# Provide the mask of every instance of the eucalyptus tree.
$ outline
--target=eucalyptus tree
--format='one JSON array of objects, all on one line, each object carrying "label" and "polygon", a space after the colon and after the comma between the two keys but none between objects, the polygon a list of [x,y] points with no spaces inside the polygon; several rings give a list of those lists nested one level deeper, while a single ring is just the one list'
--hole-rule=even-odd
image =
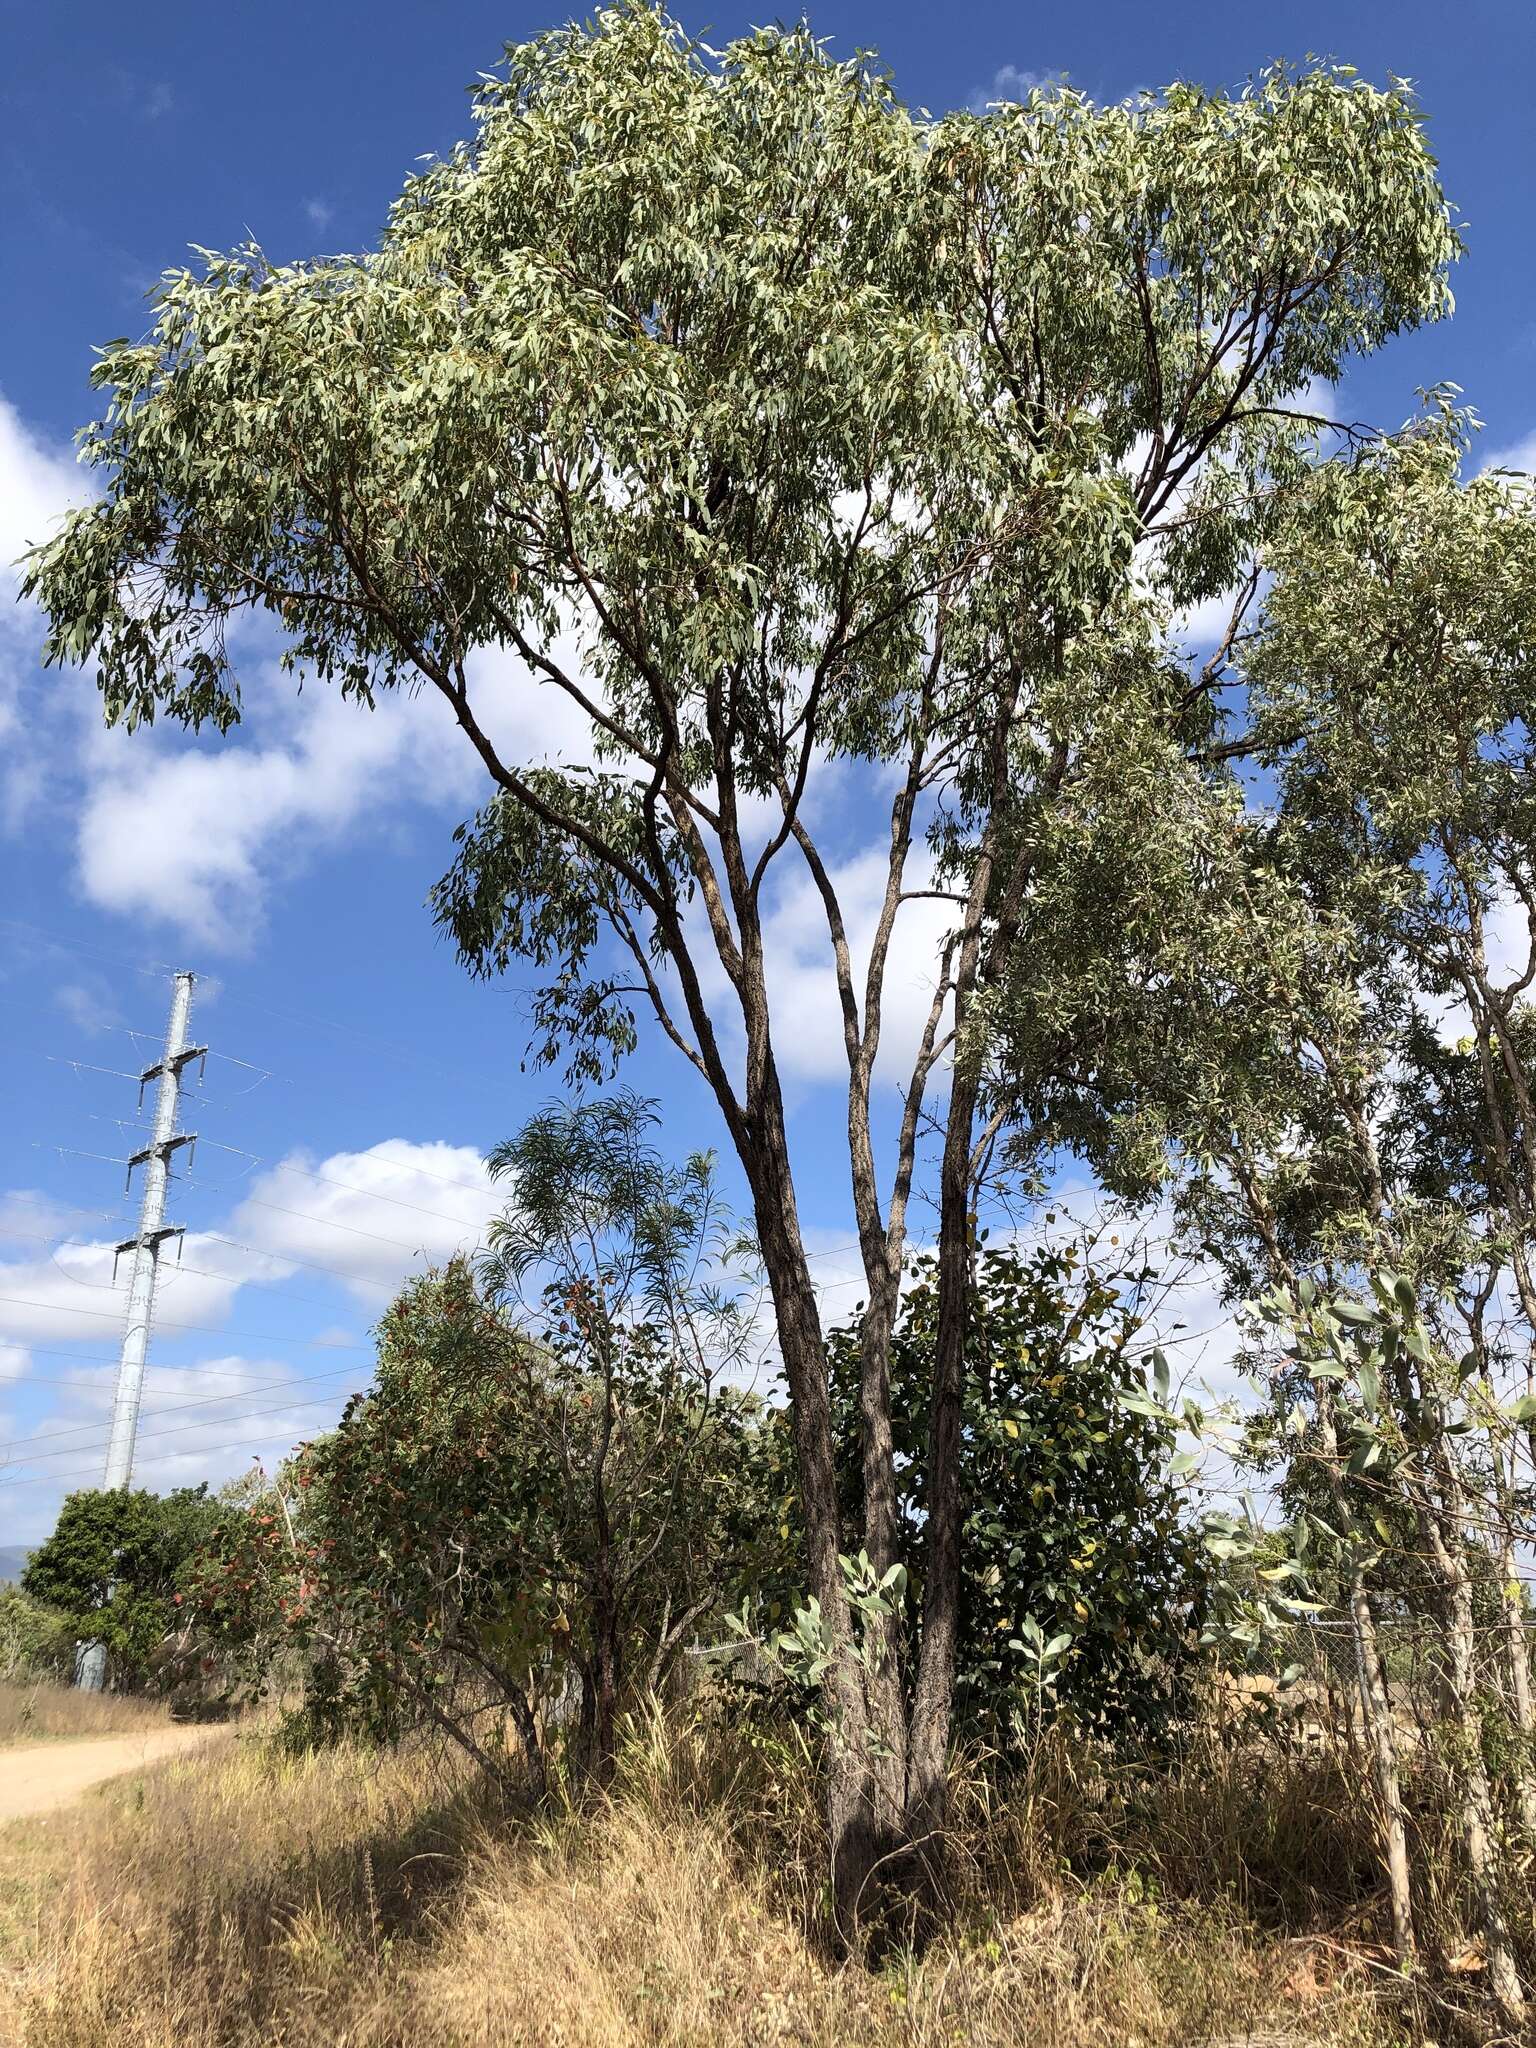
[{"label": "eucalyptus tree", "polygon": [[1460,1017],[1462,1045],[1448,1057],[1434,1028],[1416,1030],[1403,1045],[1420,1076],[1414,1095],[1420,1114],[1399,1119],[1400,1148],[1424,1195],[1455,1199],[1502,1241],[1528,1330],[1536,1332],[1533,1237],[1536,1233],[1536,1100],[1529,991],[1536,980],[1536,806],[1532,728],[1536,707],[1536,489],[1529,479],[1493,473],[1462,480],[1469,425],[1444,394],[1409,428],[1318,474],[1273,544],[1276,583],[1246,662],[1265,750],[1280,773],[1283,803],[1310,860],[1327,866],[1350,891],[1365,942],[1384,948],[1410,971],[1424,1024]]},{"label": "eucalyptus tree", "polygon": [[[1435,1503],[1416,1497],[1417,1522],[1440,1587],[1456,1696],[1470,1712],[1470,1588],[1463,1531],[1470,1524],[1493,1550],[1502,1597],[1508,1686],[1519,1736],[1513,1761],[1525,1834],[1536,1824],[1536,1722],[1516,1550],[1529,1536],[1520,1433],[1509,1426],[1509,1372],[1531,1390],[1536,1308],[1532,1279],[1536,1137],[1529,990],[1536,975],[1536,813],[1531,794],[1531,731],[1536,709],[1536,499],[1529,479],[1496,474],[1465,478],[1469,422],[1439,393],[1417,423],[1315,479],[1274,548],[1278,577],[1248,662],[1258,717],[1298,842],[1353,895],[1365,948],[1388,960],[1406,992],[1382,1130],[1365,1118],[1358,1133],[1368,1217],[1394,1197],[1413,1255],[1456,1300],[1457,1367],[1445,1387],[1425,1386],[1427,1358],[1407,1350],[1398,1385],[1433,1480]],[[1466,1767],[1464,1824],[1469,1860],[1491,1900],[1492,1850],[1479,1752]],[[1489,1940],[1505,2004],[1515,1995],[1512,1968],[1488,1906]],[[1446,1409],[1464,1406],[1468,1380],[1483,1391],[1479,1427],[1449,1424]],[[1515,1283],[1514,1333],[1493,1310],[1505,1272]]]},{"label": "eucalyptus tree", "polygon": [[[1529,1175],[1533,832],[1529,757],[1536,632],[1536,506],[1527,481],[1491,475],[1464,481],[1465,426],[1443,394],[1400,435],[1372,440],[1309,477],[1265,539],[1273,581],[1240,648],[1251,746],[1273,776],[1265,810],[1212,790],[1173,879],[1149,877],[1175,909],[1152,929],[1144,876],[1120,883],[1107,909],[1116,931],[1101,949],[1102,1029],[1070,1047],[1026,1102],[1040,1134],[1073,1133],[1123,1185],[1152,1185],[1174,1155],[1184,1166],[1183,1221],[1223,1262],[1233,1294],[1261,1293],[1291,1333],[1271,1363],[1283,1460],[1301,1477],[1342,1580],[1374,1755],[1399,1954],[1412,1956],[1413,1925],[1395,1729],[1383,1671],[1378,1592],[1395,1556],[1431,1588],[1468,1870],[1498,1999],[1511,2012],[1523,1997],[1501,1903],[1496,1791],[1511,1793],[1511,1821],[1528,1839],[1536,1812],[1529,1641],[1517,1557],[1530,1536],[1527,1428],[1532,1351]],[[1502,1680],[1513,1736],[1500,1789],[1484,1763],[1479,1698],[1491,1668],[1472,1654],[1477,1582],[1499,1588]],[[1514,1278],[1513,1328],[1497,1308],[1504,1276]]]},{"label": "eucalyptus tree", "polygon": [[[913,1872],[902,1844],[940,1842],[958,1627],[968,1214],[1000,990],[1035,985],[1049,1010],[1054,965],[1030,937],[1033,906],[1099,790],[1130,783],[1170,816],[1220,761],[1219,673],[1203,683],[1151,651],[1164,617],[1225,587],[1251,555],[1273,494],[1306,473],[1311,383],[1445,307],[1454,236],[1414,105],[1343,70],[1271,71],[1235,98],[1182,86],[1112,107],[1054,90],[988,115],[917,121],[867,63],[836,63],[805,30],[753,33],[714,56],[659,13],[629,5],[516,48],[476,98],[476,137],[408,183],[372,254],[282,267],[247,248],[166,277],[150,337],[107,347],[96,371],[107,409],[83,439],[105,491],[32,566],[54,659],[94,663],[109,720],[234,724],[241,711],[225,630],[245,610],[276,621],[291,665],[363,706],[419,682],[441,695],[485,769],[489,792],[434,900],[474,972],[534,962],[539,1054],[590,1080],[650,1021],[700,1073],[716,1102],[749,1188],[793,1418],[810,1583],[827,1633],[834,1892],[846,1928]],[[861,1341],[862,1506],[854,1529],[840,1516],[824,1348],[780,1080],[787,1016],[770,962],[770,910],[797,878],[821,904],[846,1053],[848,1173],[869,1297]],[[919,1627],[890,1614],[858,1658],[842,1559],[859,1544],[884,1577],[900,1546],[888,1358],[925,1117],[939,1116],[937,1302]],[[945,905],[927,1010],[882,1150],[875,1084],[892,973],[916,897]],[[840,848],[814,798],[835,763],[884,814],[874,934],[857,948]],[[570,759],[550,761],[524,732],[533,710],[553,699],[580,728]],[[897,1658],[916,1658],[909,1723]]]}]

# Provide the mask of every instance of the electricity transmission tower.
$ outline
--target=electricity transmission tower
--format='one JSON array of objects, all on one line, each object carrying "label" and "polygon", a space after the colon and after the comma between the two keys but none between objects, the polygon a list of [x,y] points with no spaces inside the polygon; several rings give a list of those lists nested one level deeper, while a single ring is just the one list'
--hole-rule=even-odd
[{"label": "electricity transmission tower", "polygon": [[[164,1223],[171,1157],[178,1148],[194,1144],[196,1135],[176,1130],[182,1073],[193,1060],[205,1061],[207,1048],[187,1043],[194,975],[183,970],[176,973],[162,1058],[140,1074],[140,1101],[149,1082],[157,1082],[152,1138],[128,1163],[129,1180],[136,1165],[144,1168],[139,1224],[136,1235],[116,1246],[117,1255],[132,1254],[127,1313],[116,1382],[111,1432],[103,1477],[104,1490],[126,1489],[130,1483],[161,1249],[168,1240],[181,1234],[183,1226]],[[85,1690],[101,1690],[105,1675],[105,1646],[96,1642],[81,1646],[76,1681]]]}]

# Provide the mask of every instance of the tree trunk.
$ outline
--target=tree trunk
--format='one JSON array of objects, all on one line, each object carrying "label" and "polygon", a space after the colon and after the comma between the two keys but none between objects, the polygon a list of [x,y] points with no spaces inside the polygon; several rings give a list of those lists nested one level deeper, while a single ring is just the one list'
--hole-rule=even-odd
[{"label": "tree trunk", "polygon": [[[899,1897],[910,1898],[917,1890],[919,1871],[905,1852],[909,1731],[901,1661],[905,1616],[894,1610],[890,1616],[866,1619],[862,1670],[868,1726],[867,1747],[875,1828],[888,1845],[881,1853],[889,1859],[878,1872],[883,1915]],[[889,1358],[899,1299],[899,1265],[894,1273],[881,1274],[881,1292],[873,1291],[861,1330],[860,1381],[861,1472],[864,1502],[864,1548],[878,1577],[899,1559],[895,1464],[889,1381]]]},{"label": "tree trunk", "polygon": [[1501,1615],[1512,1712],[1517,1740],[1513,1774],[1520,1825],[1528,1847],[1536,1847],[1536,1708],[1533,1704],[1529,1659],[1530,1653],[1515,1552],[1515,1518],[1504,1455],[1496,1441],[1492,1449],[1492,1467],[1498,1526],[1498,1557]]},{"label": "tree trunk", "polygon": [[1517,1572],[1514,1548],[1507,1526],[1500,1541],[1501,1607],[1514,1720],[1518,1737],[1515,1782],[1520,1822],[1528,1847],[1536,1847],[1536,1707],[1533,1703],[1529,1658],[1530,1649]]},{"label": "tree trunk", "polygon": [[[1020,904],[1034,857],[1028,842],[1016,850],[996,901],[993,884],[1009,771],[1009,747],[1020,682],[1016,673],[1001,696],[991,740],[991,810],[969,885],[954,978],[955,1055],[940,1173],[935,1360],[928,1443],[928,1532],[920,1646],[908,1742],[906,1830],[924,1870],[929,1903],[936,1903],[945,1881],[949,1749],[958,1653],[964,1508],[961,1451],[973,1250],[972,1145],[982,1080],[981,1048],[971,1040],[972,1004],[986,974],[995,979],[1005,973],[1019,929]],[[1068,758],[1060,741],[1054,749],[1049,781],[1058,787]],[[990,905],[995,922],[989,957],[983,958],[983,923]]]},{"label": "tree trunk", "polygon": [[[1375,1623],[1360,1564],[1351,1562],[1348,1603],[1362,1716],[1371,1748],[1384,1869],[1387,1880],[1393,1931],[1393,1949],[1400,1968],[1406,1973],[1413,1969],[1416,1959],[1406,1828],[1394,1716]],[[1354,1517],[1342,1479],[1331,1397],[1325,1387],[1319,1393],[1318,1412],[1325,1469],[1340,1532],[1348,1536],[1354,1529]]]},{"label": "tree trunk", "polygon": [[595,1583],[593,1672],[594,1708],[593,1731],[593,1767],[598,1783],[606,1787],[612,1781],[617,1755],[617,1713],[621,1681],[617,1612],[606,1551],[600,1551]]},{"label": "tree trunk", "polygon": [[1402,1971],[1412,1970],[1416,1955],[1405,1822],[1394,1719],[1373,1616],[1360,1569],[1352,1571],[1349,1606],[1361,1710],[1372,1752],[1374,1778],[1382,1837],[1382,1855],[1388,1886],[1395,1956]]},{"label": "tree trunk", "polygon": [[522,1745],[533,1797],[540,1806],[547,1802],[549,1789],[547,1769],[537,1723],[527,1695],[520,1686],[513,1684],[505,1687],[505,1696]]},{"label": "tree trunk", "polygon": [[937,1269],[938,1311],[928,1450],[928,1537],[919,1661],[908,1746],[907,1830],[926,1874],[930,1899],[936,1898],[944,1882],[949,1750],[958,1649],[964,1504],[961,1481],[962,1430],[971,1272],[970,1152],[979,1081],[973,1069],[956,1064],[940,1175],[940,1224]]},{"label": "tree trunk", "polygon": [[1475,1911],[1486,1950],[1489,1989],[1504,2024],[1514,2031],[1524,2023],[1526,2003],[1502,1906],[1494,1804],[1482,1747],[1483,1733],[1476,1697],[1474,1594],[1460,1532],[1463,1496],[1449,1451],[1442,1444],[1439,1454],[1444,1509],[1450,1528],[1449,1541],[1434,1511],[1423,1510],[1420,1520],[1443,1591],[1453,1713],[1458,1734],[1462,1835]]},{"label": "tree trunk", "polygon": [[861,1664],[841,1562],[843,1543],[826,1357],[817,1304],[800,1233],[777,1084],[770,1076],[757,1143],[742,1152],[752,1191],[759,1246],[772,1293],[780,1350],[791,1399],[791,1420],[799,1475],[810,1587],[819,1604],[832,1658],[823,1687],[827,1708],[827,1803],[833,1908],[839,1935],[851,1944],[886,1920],[905,1883],[900,1797],[894,1797],[892,1758],[885,1754],[870,1703],[873,1695],[901,1731],[899,1676],[892,1665],[870,1677]]}]

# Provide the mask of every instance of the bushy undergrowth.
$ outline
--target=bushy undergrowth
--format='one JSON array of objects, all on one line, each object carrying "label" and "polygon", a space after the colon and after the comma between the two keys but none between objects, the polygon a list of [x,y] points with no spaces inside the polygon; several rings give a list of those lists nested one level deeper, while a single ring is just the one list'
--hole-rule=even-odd
[{"label": "bushy undergrowth", "polygon": [[72,1672],[78,1632],[71,1617],[28,1596],[18,1586],[0,1583],[0,1682],[19,1682],[28,1678],[46,1677],[66,1681]]},{"label": "bushy undergrowth", "polygon": [[1416,2038],[1372,1967],[1367,1860],[1316,1839],[1322,1814],[1350,1810],[1302,1758],[1274,1770],[1265,1783],[1275,1819],[1265,1865],[1248,1856],[1252,1817],[1240,1760],[1213,1747],[1187,1786],[1156,1795],[1096,1778],[1067,1748],[1051,1749],[1004,1803],[978,1771],[960,1787],[967,1848],[955,1923],[919,1957],[896,1955],[877,1971],[832,1961],[823,1937],[825,1847],[808,1765],[792,1733],[725,1733],[704,1718],[654,1718],[631,1730],[609,1795],[535,1817],[492,1799],[451,1756],[425,1745],[384,1753],[345,1746],[296,1758],[253,1736],[114,1784],[84,1805],[67,1831],[29,1823],[0,1836],[0,2038],[21,2048],[321,2048],[523,2048],[725,2048],[778,2042],[862,2048],[998,2048],[1026,2041],[1044,2048],[1165,2048],[1269,2036],[1379,2048]]}]

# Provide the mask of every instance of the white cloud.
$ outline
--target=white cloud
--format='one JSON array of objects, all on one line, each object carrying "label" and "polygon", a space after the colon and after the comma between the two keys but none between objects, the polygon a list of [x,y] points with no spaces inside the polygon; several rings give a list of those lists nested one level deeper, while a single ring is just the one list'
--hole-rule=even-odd
[{"label": "white cloud", "polygon": [[7,1245],[65,1235],[88,1218],[88,1212],[61,1203],[39,1190],[19,1188],[0,1192],[0,1244]]},{"label": "white cloud", "polygon": [[1536,431],[1532,431],[1520,440],[1508,446],[1492,450],[1478,466],[1482,472],[1495,469],[1516,471],[1525,474],[1536,474]]},{"label": "white cloud", "polygon": [[[0,1261],[0,1342],[116,1343],[126,1302],[128,1261],[116,1257],[113,1241],[81,1238],[58,1242],[20,1258]],[[156,1324],[170,1331],[216,1326],[226,1315],[240,1287],[253,1281],[286,1278],[294,1268],[264,1249],[242,1252],[203,1232],[188,1232],[180,1242],[180,1258],[174,1245],[165,1252],[156,1303]],[[13,1224],[8,1237],[52,1238],[58,1233],[45,1215],[43,1229],[22,1231]]]},{"label": "white cloud", "polygon": [[[78,872],[85,897],[105,910],[161,918],[205,948],[238,951],[248,946],[261,925],[270,891],[339,840],[387,832],[415,805],[457,818],[489,795],[485,768],[434,689],[382,696],[372,712],[321,687],[299,690],[270,662],[247,679],[242,724],[233,734],[213,742],[189,741],[166,727],[124,735],[89,724],[81,751],[86,779],[78,816]],[[591,764],[594,754],[591,724],[562,692],[531,677],[519,659],[486,649],[470,662],[471,694],[480,723],[511,760]],[[562,642],[557,652],[574,662],[577,649]]]},{"label": "white cloud", "polygon": [[316,197],[303,201],[303,210],[307,219],[314,228],[322,231],[330,225],[334,217],[334,208],[324,200]]},{"label": "white cloud", "polygon": [[[48,447],[25,426],[15,408],[0,395],[0,595],[14,600],[22,577],[17,560],[30,548],[46,543],[67,510],[86,501],[91,496],[86,476],[69,452]],[[18,632],[17,614],[8,607],[0,613],[0,632]],[[18,630],[29,633],[33,626],[28,622]]]},{"label": "white cloud", "polygon": [[0,395],[0,758],[0,829],[13,832],[27,819],[47,780],[45,750],[29,716],[29,745],[15,745],[10,736],[21,732],[21,698],[42,628],[35,607],[18,601],[23,572],[20,559],[30,549],[47,541],[68,509],[87,501],[91,494],[89,481],[68,450],[51,447],[27,428],[15,408]]},{"label": "white cloud", "polygon": [[[335,1421],[347,1396],[367,1382],[367,1360],[296,1370],[292,1362],[235,1354],[210,1354],[188,1369],[151,1366],[146,1373],[133,1479],[158,1491],[205,1482],[214,1487],[248,1467],[255,1457],[272,1464]],[[20,1428],[9,1418],[0,1451],[7,1529],[15,1527],[21,1540],[33,1540],[51,1527],[63,1494],[93,1482],[106,1448],[116,1367],[101,1363],[70,1369],[51,1413]]]},{"label": "white cloud", "polygon": [[92,743],[78,830],[79,876],[85,896],[103,909],[162,918],[205,947],[236,951],[251,943],[273,882],[294,875],[319,850],[342,837],[387,826],[410,804],[465,806],[483,784],[477,764],[436,693],[385,697],[371,713],[326,692],[294,694],[292,681],[265,669],[248,692],[246,721],[238,733],[215,744],[178,743],[150,734],[99,733]]},{"label": "white cloud", "polygon": [[[91,681],[72,672],[44,681],[35,667],[43,623],[33,606],[17,604],[20,555],[49,538],[66,511],[91,497],[90,479],[67,450],[50,447],[0,396],[0,752],[0,824],[14,831],[46,800],[76,832],[79,885],[88,901],[112,912],[159,918],[207,948],[243,949],[259,927],[271,888],[339,838],[389,830],[411,806],[439,806],[457,816],[488,791],[483,767],[434,690],[383,697],[372,713],[322,688],[301,691],[257,652],[244,675],[245,719],[234,735],[209,744],[162,726],[128,735],[104,730]],[[517,659],[487,649],[470,664],[475,706],[488,731],[519,761],[559,758],[586,764],[594,758],[590,725],[561,692],[533,680]],[[3,748],[25,716],[29,744]],[[573,636],[555,649],[564,661],[580,659]]]},{"label": "white cloud", "polygon": [[257,1180],[235,1214],[231,1233],[273,1255],[319,1264],[347,1277],[364,1303],[376,1314],[386,1294],[412,1273],[480,1245],[488,1218],[507,1203],[508,1191],[491,1184],[479,1154],[469,1147],[391,1138],[362,1151],[337,1153],[321,1159],[296,1151]]},{"label": "white cloud", "polygon": [[[532,673],[518,655],[503,648],[487,647],[476,651],[466,663],[469,691],[477,722],[506,760],[520,764],[557,763],[587,768],[597,759],[594,728],[586,713],[557,685]],[[582,679],[583,665],[579,636],[573,624],[543,651],[567,674]],[[599,702],[603,693],[592,683],[591,694]]]},{"label": "white cloud", "polygon": [[1203,652],[1214,649],[1221,643],[1229,625],[1237,594],[1235,589],[1207,599],[1175,615],[1173,626],[1173,638],[1189,650]]},{"label": "white cloud", "polygon": [[[825,908],[813,881],[802,869],[782,882],[764,922],[767,975],[773,1010],[775,1051],[783,1072],[806,1081],[847,1080],[847,1059]],[[899,910],[886,968],[879,1070],[903,1079],[910,1072],[937,983],[941,944],[957,917],[957,906],[929,898],[905,903]],[[888,849],[875,845],[830,868],[846,927],[861,1015],[865,977],[886,884]],[[916,854],[907,886],[914,889],[928,886]]]},{"label": "white cloud", "polygon": [[[1508,986],[1526,971],[1536,939],[1526,907],[1513,897],[1493,900],[1484,916],[1483,940],[1488,973],[1494,987]],[[1473,1036],[1472,1016],[1463,998],[1449,994],[1435,995],[1420,991],[1420,1005],[1432,1023],[1442,1044],[1452,1046]]]},{"label": "white cloud", "polygon": [[79,1032],[89,1037],[94,1037],[114,1027],[119,1016],[115,1002],[98,987],[91,986],[84,982],[67,982],[54,991],[54,1002]]},{"label": "white cloud", "polygon": [[[489,1180],[473,1148],[391,1138],[366,1149],[320,1157],[295,1152],[256,1180],[222,1229],[193,1231],[165,1257],[155,1325],[176,1363],[148,1366],[135,1467],[135,1479],[159,1490],[206,1480],[216,1485],[260,1456],[270,1464],[335,1419],[347,1394],[367,1384],[373,1367],[370,1346],[350,1328],[325,1324],[286,1360],[206,1352],[194,1362],[180,1362],[225,1321],[242,1290],[279,1283],[278,1293],[260,1309],[268,1328],[290,1278],[311,1298],[333,1273],[373,1320],[403,1277],[482,1242],[486,1220],[508,1197]],[[34,1540],[50,1527],[64,1492],[94,1480],[104,1451],[128,1273],[123,1259],[114,1278],[112,1242],[81,1230],[81,1214],[29,1189],[0,1194],[0,1241],[16,1254],[0,1261],[0,1385],[21,1389],[31,1380],[30,1343],[61,1350],[90,1346],[95,1356],[49,1358],[33,1385],[44,1398],[19,1420],[13,1409],[0,1419],[0,1509],[17,1540]]]},{"label": "white cloud", "polygon": [[981,114],[996,104],[1022,102],[1033,91],[1063,82],[1065,74],[1058,70],[1039,70],[1022,68],[1006,63],[995,72],[989,86],[978,89],[970,95],[967,105],[969,111]]}]

